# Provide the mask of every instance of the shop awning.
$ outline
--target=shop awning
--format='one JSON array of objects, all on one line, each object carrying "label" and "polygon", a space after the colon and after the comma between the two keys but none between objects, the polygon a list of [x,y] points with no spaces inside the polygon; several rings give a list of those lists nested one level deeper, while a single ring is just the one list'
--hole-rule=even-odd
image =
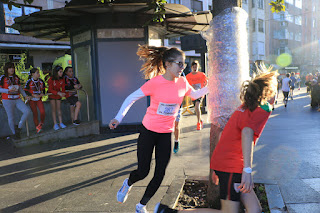
[{"label": "shop awning", "polygon": [[[146,3],[115,3],[111,4],[100,4],[88,5],[68,6],[61,8],[36,12],[31,14],[15,18],[15,23],[11,26],[23,35],[37,37],[35,38],[47,39],[55,41],[69,41],[70,31],[71,26],[73,25],[75,20],[81,16],[92,15],[104,13],[129,13],[142,14],[150,20],[152,19],[154,11],[149,9]],[[208,29],[212,16],[211,11],[204,11],[193,13],[185,6],[178,4],[166,4],[165,7],[166,12],[165,15],[166,17],[164,22],[160,23],[149,24],[157,27],[165,31],[165,37],[174,37],[195,34]]]}]

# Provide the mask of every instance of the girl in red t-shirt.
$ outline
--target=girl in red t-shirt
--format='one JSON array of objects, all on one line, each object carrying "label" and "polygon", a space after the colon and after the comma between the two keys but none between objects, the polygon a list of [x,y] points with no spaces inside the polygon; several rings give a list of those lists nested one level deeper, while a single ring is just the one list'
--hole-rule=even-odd
[{"label": "girl in red t-shirt", "polygon": [[213,183],[218,184],[220,181],[220,197],[222,210],[206,209],[184,210],[180,211],[172,209],[165,205],[158,203],[155,208],[154,213],[195,212],[206,212],[215,213],[219,212],[228,213],[236,213],[239,211],[240,199],[248,212],[261,212],[261,206],[253,190],[253,178],[251,174],[252,170],[253,151],[253,147],[261,134],[266,123],[271,113],[272,109],[271,104],[273,103],[275,94],[277,90],[277,72],[270,72],[272,69],[266,70],[263,65],[260,72],[264,73],[250,81],[244,82],[241,89],[241,95],[242,105],[237,108],[228,121],[222,133],[219,141],[211,157],[210,168],[214,171],[212,177]]},{"label": "girl in red t-shirt", "polygon": [[[65,82],[63,76],[63,68],[59,66],[56,66],[53,71],[52,77],[48,80],[48,93],[50,93],[49,98],[51,106],[52,111],[52,116],[54,123],[54,130],[58,130],[61,128],[66,128],[66,126],[62,123],[61,102],[61,98],[66,96],[65,89]],[[56,116],[56,111],[58,114],[59,124],[57,123]]]},{"label": "girl in red t-shirt", "polygon": [[139,135],[137,148],[138,162],[138,168],[130,173],[130,177],[126,179],[117,194],[117,198],[118,202],[122,203],[126,201],[129,191],[134,183],[145,178],[149,174],[153,150],[156,152],[156,166],[154,175],[147,188],[139,204],[136,205],[136,212],[146,212],[146,205],[159,188],[164,177],[166,168],[169,162],[171,151],[171,134],[174,128],[174,122],[183,99],[185,95],[189,96],[195,99],[201,97],[207,93],[207,87],[195,91],[181,74],[185,68],[185,54],[180,50],[175,48],[144,46],[140,46],[136,54],[146,61],[142,66],[146,79],[150,79],[136,91],[127,97],[120,109],[116,117],[110,121],[109,125],[110,129],[116,128],[119,124],[132,104],[137,100],[146,96],[150,96],[150,104],[142,122],[143,125]]}]

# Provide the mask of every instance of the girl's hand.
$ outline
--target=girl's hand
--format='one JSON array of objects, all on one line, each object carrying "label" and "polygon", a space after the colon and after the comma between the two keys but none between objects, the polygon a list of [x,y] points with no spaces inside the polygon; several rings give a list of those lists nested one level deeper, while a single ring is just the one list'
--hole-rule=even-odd
[{"label": "girl's hand", "polygon": [[251,173],[247,173],[243,171],[242,173],[242,177],[240,186],[238,187],[242,193],[247,193],[251,192],[254,186],[253,179]]},{"label": "girl's hand", "polygon": [[65,93],[59,92],[57,94],[62,97],[65,97]]},{"label": "girl's hand", "polygon": [[115,119],[112,119],[109,124],[109,128],[113,130],[114,129],[119,125],[119,121]]},{"label": "girl's hand", "polygon": [[212,182],[216,185],[220,184],[219,183],[219,178],[216,174],[214,170],[212,173]]}]

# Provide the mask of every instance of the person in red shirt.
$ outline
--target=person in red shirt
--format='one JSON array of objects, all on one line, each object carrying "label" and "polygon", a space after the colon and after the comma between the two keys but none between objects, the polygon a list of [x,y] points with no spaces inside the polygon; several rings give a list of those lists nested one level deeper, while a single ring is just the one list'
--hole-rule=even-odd
[{"label": "person in red shirt", "polygon": [[[240,97],[242,101],[242,105],[237,108],[228,121],[220,137],[220,139],[212,155],[210,163],[210,167],[213,171],[212,180],[217,185],[220,181],[220,190],[221,210],[209,209],[199,209],[191,210],[191,212],[212,212],[235,213],[239,212],[240,200],[243,202],[247,212],[261,212],[261,206],[253,189],[254,184],[252,174],[253,148],[261,134],[272,111],[271,103],[273,103],[275,94],[277,90],[277,72],[270,72],[271,69],[266,70],[263,68],[259,69],[265,72],[252,80],[243,83]],[[172,209],[165,205],[158,203],[155,208],[154,213],[161,213],[190,212],[187,210],[180,211]]]},{"label": "person in red shirt", "polygon": [[[15,73],[15,65],[11,62],[7,62],[4,67],[4,74],[0,78],[0,91],[3,105],[7,114],[9,126],[13,134],[13,139],[20,139],[21,137],[20,133],[25,122],[27,118],[30,113],[30,110],[20,98],[20,93],[27,99],[25,100],[30,100],[30,98],[21,87],[20,81],[19,77]],[[18,124],[15,126],[15,109],[17,108],[22,112],[22,116]]]},{"label": "person in red shirt", "polygon": [[[62,123],[61,102],[62,97],[65,97],[66,93],[65,92],[65,81],[63,77],[63,68],[59,66],[56,66],[53,71],[53,75],[49,78],[48,83],[48,92],[50,95],[48,96],[50,101],[52,111],[52,116],[54,123],[54,130],[58,130],[61,128],[66,128],[66,126]],[[57,123],[56,116],[56,111],[58,114],[59,124]]]},{"label": "person in red shirt", "polygon": [[[196,90],[198,90],[202,88],[207,85],[207,79],[206,75],[202,72],[199,72],[199,68],[200,66],[198,61],[194,61],[191,65],[192,72],[187,75],[186,77],[190,85]],[[201,118],[201,114],[200,105],[203,99],[203,97],[198,98],[200,99],[193,100],[193,102],[195,107],[195,111],[197,118],[197,130],[201,130],[203,127],[203,122]]]},{"label": "person in red shirt", "polygon": [[74,125],[78,125],[80,124],[80,120],[78,118],[81,106],[81,103],[78,98],[77,90],[81,89],[83,87],[82,86],[79,81],[74,75],[73,68],[69,66],[65,68],[64,73],[65,85],[65,89],[69,91],[66,92],[66,98],[67,100],[70,104],[70,109],[72,122]]}]

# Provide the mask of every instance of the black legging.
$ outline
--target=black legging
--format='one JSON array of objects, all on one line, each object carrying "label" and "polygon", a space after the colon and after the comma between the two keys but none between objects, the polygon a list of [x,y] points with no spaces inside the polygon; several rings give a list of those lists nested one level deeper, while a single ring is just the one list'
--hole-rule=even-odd
[{"label": "black legging", "polygon": [[160,186],[165,174],[165,171],[170,159],[171,153],[171,133],[158,133],[148,130],[143,126],[138,139],[137,150],[138,164],[138,168],[130,173],[129,180],[129,186],[140,180],[144,179],[148,174],[150,170],[150,166],[154,147],[155,147],[155,157],[156,163],[154,176],[148,185],[144,195],[140,202],[141,204],[146,205],[147,203],[156,192]]}]

